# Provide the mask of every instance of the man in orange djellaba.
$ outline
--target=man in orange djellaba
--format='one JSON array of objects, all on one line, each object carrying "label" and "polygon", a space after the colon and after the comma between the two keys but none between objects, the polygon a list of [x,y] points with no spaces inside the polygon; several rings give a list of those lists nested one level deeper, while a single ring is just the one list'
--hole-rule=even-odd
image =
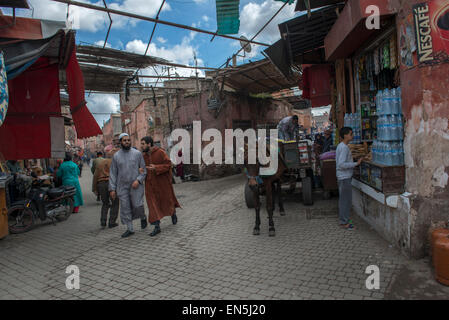
[{"label": "man in orange djellaba", "polygon": [[147,173],[145,183],[145,194],[149,212],[148,217],[150,224],[156,226],[149,236],[155,236],[161,232],[160,221],[164,216],[171,216],[173,225],[177,223],[176,208],[180,207],[175,195],[172,183],[172,164],[170,159],[164,150],[154,145],[152,137],[146,136],[141,139],[141,148],[145,162]]}]

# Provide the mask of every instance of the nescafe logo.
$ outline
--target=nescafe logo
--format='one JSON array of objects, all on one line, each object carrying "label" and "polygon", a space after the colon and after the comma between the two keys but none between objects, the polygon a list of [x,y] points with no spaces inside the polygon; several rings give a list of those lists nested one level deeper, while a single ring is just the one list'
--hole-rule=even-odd
[{"label": "nescafe logo", "polygon": [[423,3],[413,6],[413,12],[416,31],[417,48],[418,54],[418,59],[420,63],[433,61],[433,41],[431,31],[432,33],[430,18],[430,14],[429,7],[427,3]]}]

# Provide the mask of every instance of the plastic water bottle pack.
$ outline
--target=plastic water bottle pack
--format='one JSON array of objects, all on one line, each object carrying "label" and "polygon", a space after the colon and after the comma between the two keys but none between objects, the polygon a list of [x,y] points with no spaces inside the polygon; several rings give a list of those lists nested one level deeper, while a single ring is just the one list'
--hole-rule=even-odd
[{"label": "plastic water bottle pack", "polygon": [[373,142],[372,150],[373,154],[373,162],[389,166],[399,166],[404,165],[404,159],[403,140],[404,136],[403,129],[402,103],[401,96],[401,89],[399,86],[398,88],[379,90],[376,95],[376,111],[378,115],[377,126],[377,140]]}]

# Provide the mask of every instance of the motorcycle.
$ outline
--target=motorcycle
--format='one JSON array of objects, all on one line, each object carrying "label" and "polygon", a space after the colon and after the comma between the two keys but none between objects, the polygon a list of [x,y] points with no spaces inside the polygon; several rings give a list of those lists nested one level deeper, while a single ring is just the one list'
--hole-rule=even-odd
[{"label": "motorcycle", "polygon": [[[37,219],[43,220],[50,219],[55,226],[55,221],[60,221],[68,219],[72,212],[74,207],[74,196],[76,192],[75,187],[69,186],[63,186],[55,189],[52,182],[49,187],[45,185],[45,181],[39,179],[36,175],[32,174],[34,180],[30,188],[28,188],[22,193],[26,196],[24,198],[13,202],[8,210],[8,220],[9,232],[12,234],[23,233],[28,231],[33,228]],[[23,186],[16,189],[23,190]]]}]

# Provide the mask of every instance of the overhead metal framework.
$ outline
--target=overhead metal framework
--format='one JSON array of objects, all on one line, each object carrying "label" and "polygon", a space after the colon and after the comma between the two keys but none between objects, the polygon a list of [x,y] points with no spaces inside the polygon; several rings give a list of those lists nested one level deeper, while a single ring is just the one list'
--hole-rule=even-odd
[{"label": "overhead metal framework", "polygon": [[[160,24],[168,25],[174,27],[185,29],[196,32],[214,35],[221,37],[240,41],[240,38],[227,35],[221,35],[214,32],[185,25],[180,24],[158,19],[156,19],[118,10],[107,8],[105,8],[87,3],[69,0],[51,0],[56,2],[63,3],[95,10],[128,17],[151,22],[156,22]],[[269,46],[269,44],[253,41],[249,41],[251,43],[267,47]]]},{"label": "overhead metal framework", "polygon": [[[255,43],[254,40],[269,24],[282,10],[288,3],[284,3],[278,11],[265,23],[251,39],[244,42],[251,43]],[[232,59],[232,57],[231,57],[224,63],[219,67],[220,69],[224,66],[229,64],[230,59]],[[243,47],[239,49],[236,54],[232,55],[234,56],[237,56],[240,52],[244,50],[244,47]]]}]

